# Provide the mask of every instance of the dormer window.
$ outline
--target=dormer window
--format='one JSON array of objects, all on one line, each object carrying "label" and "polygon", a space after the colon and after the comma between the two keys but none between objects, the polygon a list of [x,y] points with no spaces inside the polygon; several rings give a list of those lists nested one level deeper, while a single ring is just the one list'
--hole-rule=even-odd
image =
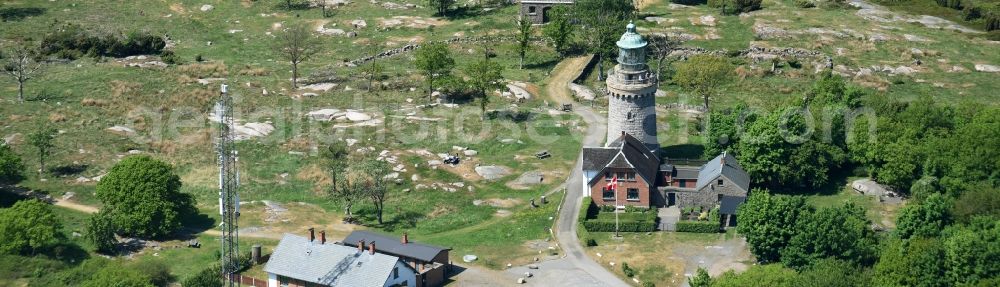
[{"label": "dormer window", "polygon": [[720,186],[724,186],[724,180],[722,179],[718,179],[717,181],[717,185]]}]

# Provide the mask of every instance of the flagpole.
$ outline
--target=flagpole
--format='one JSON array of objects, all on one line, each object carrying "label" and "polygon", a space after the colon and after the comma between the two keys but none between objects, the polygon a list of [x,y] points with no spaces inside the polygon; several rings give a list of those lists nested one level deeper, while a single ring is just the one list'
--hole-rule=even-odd
[{"label": "flagpole", "polygon": [[614,187],[615,193],[615,238],[621,237],[622,236],[618,234],[618,175],[615,175],[615,183]]}]

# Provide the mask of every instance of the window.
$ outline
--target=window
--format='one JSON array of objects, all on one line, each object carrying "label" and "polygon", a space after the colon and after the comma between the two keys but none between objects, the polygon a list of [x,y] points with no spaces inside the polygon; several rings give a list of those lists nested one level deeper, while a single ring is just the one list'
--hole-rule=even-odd
[{"label": "window", "polygon": [[724,186],[724,180],[722,179],[718,179],[717,184],[719,186]]},{"label": "window", "polygon": [[630,121],[634,119],[634,117],[632,113],[630,112],[628,112],[627,115],[627,120],[631,120]]},{"label": "window", "polygon": [[618,172],[617,175],[618,179],[621,180],[625,180],[626,178],[626,173],[624,172]]},{"label": "window", "polygon": [[288,278],[283,276],[278,276],[279,285],[282,287],[286,287],[289,286]]},{"label": "window", "polygon": [[609,172],[605,172],[604,176],[605,178],[605,180],[611,180],[612,178],[611,173]]},{"label": "window", "polygon": [[602,198],[605,200],[614,200],[614,194],[613,190],[609,190],[607,187],[603,187],[602,190]]},{"label": "window", "polygon": [[626,174],[626,179],[629,181],[635,181],[635,174],[634,172],[630,172]]},{"label": "window", "polygon": [[397,279],[399,277],[398,268],[399,267],[394,267],[393,270],[393,279]]},{"label": "window", "polygon": [[635,188],[631,188],[627,189],[627,200],[632,201],[638,201],[639,199],[639,190]]},{"label": "window", "polygon": [[533,14],[537,13],[536,12],[536,7],[534,6],[529,6],[528,9],[528,13]]}]

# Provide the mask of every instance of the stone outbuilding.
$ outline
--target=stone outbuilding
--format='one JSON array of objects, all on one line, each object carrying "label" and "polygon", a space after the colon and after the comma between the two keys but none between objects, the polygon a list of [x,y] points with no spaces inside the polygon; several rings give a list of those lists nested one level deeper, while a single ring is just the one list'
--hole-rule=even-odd
[{"label": "stone outbuilding", "polygon": [[526,17],[535,24],[542,24],[548,22],[551,16],[551,11],[554,6],[561,5],[571,5],[575,3],[575,0],[522,0],[521,2],[520,17]]}]

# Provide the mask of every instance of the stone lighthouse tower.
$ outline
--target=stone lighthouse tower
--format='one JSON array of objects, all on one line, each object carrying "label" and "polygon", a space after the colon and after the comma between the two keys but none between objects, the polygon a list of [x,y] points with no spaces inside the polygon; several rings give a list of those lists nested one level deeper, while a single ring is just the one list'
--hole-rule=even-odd
[{"label": "stone lighthouse tower", "polygon": [[629,23],[626,31],[616,44],[619,48],[618,65],[609,71],[606,83],[609,101],[607,142],[610,144],[624,132],[642,141],[650,150],[657,151],[659,147],[657,136],[655,105],[655,96],[657,80],[654,74],[649,72],[646,62],[646,50],[647,42],[636,31],[635,24]]}]

